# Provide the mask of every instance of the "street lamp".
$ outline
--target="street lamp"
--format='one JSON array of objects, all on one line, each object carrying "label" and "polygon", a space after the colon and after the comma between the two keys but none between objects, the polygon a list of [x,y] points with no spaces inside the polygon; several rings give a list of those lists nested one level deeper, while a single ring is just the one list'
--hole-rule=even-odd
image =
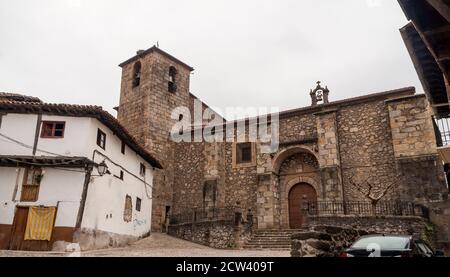
[{"label": "street lamp", "polygon": [[102,176],[107,173],[108,169],[108,167],[105,162],[106,161],[102,161],[101,163],[97,165],[97,169],[100,176]]}]

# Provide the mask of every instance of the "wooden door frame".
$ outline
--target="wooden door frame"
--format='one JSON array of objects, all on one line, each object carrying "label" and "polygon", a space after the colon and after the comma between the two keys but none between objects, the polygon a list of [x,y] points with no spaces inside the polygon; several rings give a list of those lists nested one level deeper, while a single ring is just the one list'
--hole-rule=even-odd
[{"label": "wooden door frame", "polygon": [[[316,203],[318,200],[318,198],[317,191],[313,185],[307,182],[302,181],[302,182],[297,183],[290,188],[287,195],[288,197],[287,201],[288,203],[288,212],[287,210],[288,216],[288,225],[290,229],[293,229],[291,219],[292,219],[291,214],[291,200],[290,196],[293,189],[298,186],[301,185],[305,185],[309,186],[314,192],[315,198]],[[302,214],[302,224],[304,223],[303,220],[304,219],[303,217],[304,215]],[[299,212],[302,213],[303,213],[303,210]]]},{"label": "wooden door frame", "polygon": [[[16,217],[18,209],[21,208],[27,208],[29,214],[29,210],[31,207],[35,207],[37,206],[20,205],[16,205],[15,208],[13,223],[11,230],[10,240],[8,244],[8,250],[12,249],[11,248],[11,244],[13,239],[14,232],[17,222],[17,217]],[[56,207],[55,205],[55,213],[52,228],[52,234],[50,240],[49,242],[48,240],[49,245],[52,241],[52,240],[55,229],[56,220],[58,212],[59,202],[58,200]],[[28,213],[27,215],[27,219],[25,225],[26,223],[26,227],[28,223]],[[23,241],[26,241],[24,240],[26,239],[22,238]]]},{"label": "wooden door frame", "polygon": [[[17,214],[19,209],[22,208],[27,208],[29,213],[29,210],[30,206],[18,205],[16,205],[15,208],[14,213],[14,217],[12,227],[11,229],[10,240],[8,244],[8,250],[11,250],[11,246],[13,239],[17,223]],[[28,220],[28,213],[27,215],[27,219],[25,224],[27,224]],[[21,239],[24,240],[24,239],[25,238]]]}]

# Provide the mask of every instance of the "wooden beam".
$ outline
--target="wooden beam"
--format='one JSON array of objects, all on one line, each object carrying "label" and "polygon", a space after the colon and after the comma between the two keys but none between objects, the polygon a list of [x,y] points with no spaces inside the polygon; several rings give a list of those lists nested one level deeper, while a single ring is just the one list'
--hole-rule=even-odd
[{"label": "wooden beam", "polygon": [[430,102],[433,103],[432,93],[428,82],[425,77],[425,73],[420,61],[415,50],[415,47],[412,42],[413,36],[417,31],[412,23],[410,23],[403,27],[400,31],[402,37],[411,59],[418,75],[419,79],[421,82],[425,92],[428,97]]},{"label": "wooden beam", "polygon": [[450,24],[431,30],[427,31],[424,32],[425,35],[430,36],[438,35],[448,33],[450,32]]},{"label": "wooden beam", "polygon": [[439,61],[439,56],[437,52],[436,53],[435,45],[432,44],[428,38],[413,21],[413,25],[417,31],[417,32],[422,39],[423,42],[426,46],[436,61],[436,62],[441,70],[445,77],[445,78],[450,79],[450,77],[448,71],[447,72],[446,68],[443,63]]},{"label": "wooden beam", "polygon": [[425,0],[435,9],[450,23],[450,6],[447,4],[442,0]]}]

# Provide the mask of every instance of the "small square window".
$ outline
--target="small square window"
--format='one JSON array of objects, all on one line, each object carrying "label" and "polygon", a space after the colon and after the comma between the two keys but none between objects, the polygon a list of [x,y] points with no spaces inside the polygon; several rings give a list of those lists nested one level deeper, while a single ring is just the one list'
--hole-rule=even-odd
[{"label": "small square window", "polygon": [[141,199],[137,197],[136,200],[136,211],[141,211]]},{"label": "small square window", "polygon": [[119,175],[115,175],[113,176],[121,180],[124,180],[124,173],[121,169]]},{"label": "small square window", "polygon": [[65,122],[57,122],[47,121],[43,121],[42,123],[41,138],[64,138]]},{"label": "small square window", "polygon": [[105,149],[106,145],[106,134],[102,131],[99,129],[98,128],[97,139],[97,145],[101,147],[103,149]]},{"label": "small square window", "polygon": [[236,162],[239,163],[248,163],[252,162],[252,144],[250,143],[240,143],[235,147],[237,147],[236,152]]},{"label": "small square window", "polygon": [[142,162],[140,165],[140,175],[144,177],[146,173],[146,168],[144,164]]},{"label": "small square window", "polygon": [[122,141],[121,148],[121,153],[124,154],[125,154],[125,144],[126,146],[125,142]]}]

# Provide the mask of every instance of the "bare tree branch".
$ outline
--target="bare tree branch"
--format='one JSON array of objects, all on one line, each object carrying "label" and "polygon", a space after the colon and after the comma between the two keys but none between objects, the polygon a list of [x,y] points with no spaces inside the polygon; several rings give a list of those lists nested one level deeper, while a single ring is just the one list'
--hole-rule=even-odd
[{"label": "bare tree branch", "polygon": [[382,188],[378,187],[381,191],[379,195],[378,196],[374,195],[374,191],[376,187],[376,185],[370,181],[369,182],[370,177],[358,184],[354,181],[354,174],[350,174],[349,178],[348,176],[348,181],[350,185],[351,185],[360,193],[367,199],[376,204],[379,201],[386,196],[389,191],[395,186],[398,185],[399,181],[400,181],[402,176],[400,175],[396,175],[393,182],[390,183]]}]

